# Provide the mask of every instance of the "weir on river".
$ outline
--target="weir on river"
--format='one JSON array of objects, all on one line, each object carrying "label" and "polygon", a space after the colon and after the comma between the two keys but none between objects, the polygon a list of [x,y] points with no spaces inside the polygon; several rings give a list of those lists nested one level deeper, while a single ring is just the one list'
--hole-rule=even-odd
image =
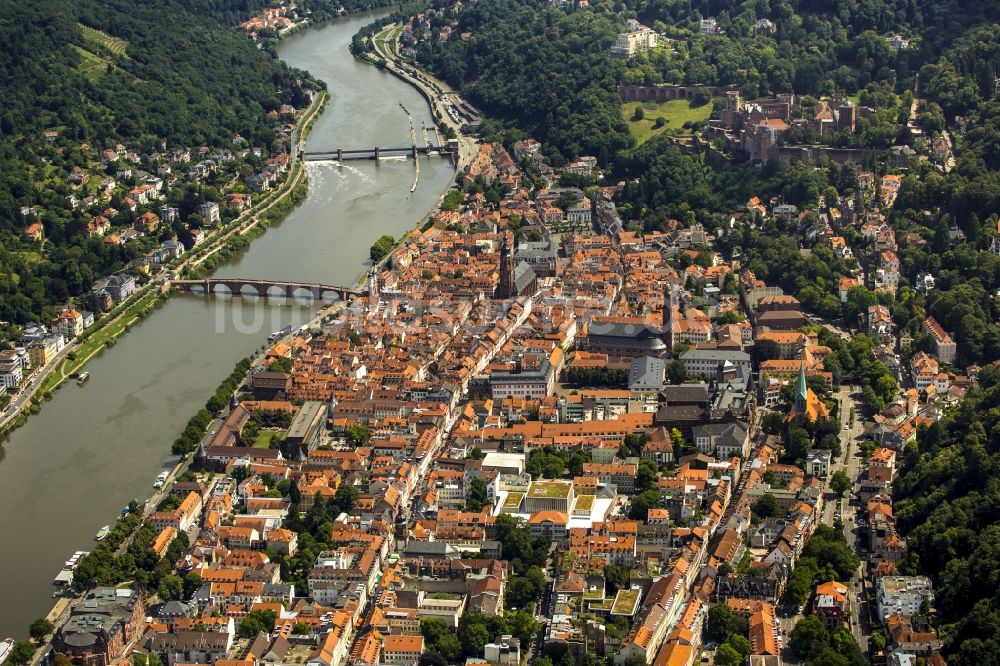
[{"label": "weir on river", "polygon": [[[193,413],[201,408],[238,360],[260,349],[272,332],[308,321],[322,302],[177,295],[87,366],[91,378],[85,386],[67,384],[0,449],[0,532],[5,546],[0,549],[0,590],[6,603],[0,606],[0,636],[26,637],[28,624],[51,609],[52,578],[75,550],[90,550],[98,528],[113,521],[130,499],[145,500],[158,472],[171,464],[170,446]],[[310,180],[307,199],[284,221],[253,242],[249,250],[211,276],[217,278],[251,276],[255,279],[350,286],[365,272],[370,245],[384,233],[399,237],[418,225],[431,211],[456,174],[450,161],[421,157],[421,187],[411,194],[413,167],[402,161],[306,164]],[[396,77],[353,58],[347,49],[353,34],[388,10],[349,18],[297,34],[279,44],[279,57],[327,82],[331,100],[311,131],[306,153],[329,145],[329,137],[350,137],[356,146],[406,146],[412,143],[408,126],[401,121],[398,103],[404,104],[417,121],[434,126],[424,97]]]}]

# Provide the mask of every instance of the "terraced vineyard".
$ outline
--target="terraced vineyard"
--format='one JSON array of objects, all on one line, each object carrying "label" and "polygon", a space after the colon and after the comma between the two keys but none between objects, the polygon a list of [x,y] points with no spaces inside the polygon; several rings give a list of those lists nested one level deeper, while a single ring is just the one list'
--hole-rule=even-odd
[{"label": "terraced vineyard", "polygon": [[127,57],[126,50],[128,46],[128,42],[123,39],[111,36],[104,32],[82,24],[78,24],[84,40],[91,49],[99,54],[103,52],[118,57]]}]

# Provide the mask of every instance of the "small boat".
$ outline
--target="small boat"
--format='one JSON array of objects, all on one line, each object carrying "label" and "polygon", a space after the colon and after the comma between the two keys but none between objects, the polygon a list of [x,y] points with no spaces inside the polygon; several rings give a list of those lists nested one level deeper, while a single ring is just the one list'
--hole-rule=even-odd
[{"label": "small boat", "polygon": [[97,533],[95,537],[96,541],[100,541],[107,537],[111,530],[110,525],[106,525],[100,529]]},{"label": "small boat", "polygon": [[120,513],[120,517],[123,517],[128,515],[130,511],[130,507],[129,506],[125,506]]},{"label": "small boat", "polygon": [[89,372],[83,372],[78,375],[77,380],[78,385],[82,386],[84,384],[89,380]]},{"label": "small boat", "polygon": [[8,638],[0,642],[0,665],[4,662],[10,654],[15,644],[13,639]]},{"label": "small boat", "polygon": [[289,325],[281,329],[272,333],[269,337],[269,341],[274,341],[288,334],[292,331],[292,325]]},{"label": "small boat", "polygon": [[169,471],[162,471],[157,477],[153,487],[158,489],[162,487],[165,483],[169,475]]}]

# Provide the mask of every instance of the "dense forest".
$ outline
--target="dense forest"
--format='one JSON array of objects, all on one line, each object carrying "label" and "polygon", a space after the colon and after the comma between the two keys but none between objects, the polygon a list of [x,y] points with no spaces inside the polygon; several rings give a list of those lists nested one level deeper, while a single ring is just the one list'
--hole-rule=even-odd
[{"label": "dense forest", "polygon": [[[427,40],[420,45],[419,59],[495,117],[512,121],[518,128],[545,142],[554,165],[583,154],[596,156],[602,165],[607,165],[615,153],[633,144],[619,110],[620,100],[615,90],[625,63],[607,58],[607,50],[615,41],[619,26],[614,16],[600,12],[564,12],[544,0],[493,0],[474,4],[458,15],[459,27],[448,41]],[[468,40],[460,39],[459,32],[472,32]]]},{"label": "dense forest", "polygon": [[942,632],[947,641],[948,663],[954,666],[977,666],[997,663],[1000,652],[1000,484],[1000,368],[991,365],[980,374],[980,386],[971,392],[958,409],[918,435],[918,444],[908,449],[903,472],[896,485],[894,513],[899,527],[908,538],[907,570],[928,574],[933,580],[936,593],[936,609],[942,623]]},{"label": "dense forest", "polygon": [[[250,43],[237,29],[188,10],[183,2],[170,0],[136,3],[125,0],[56,0],[44,3],[16,2],[16,10],[0,15],[0,86],[4,91],[4,104],[0,110],[0,290],[0,320],[19,323],[44,316],[48,307],[86,292],[96,278],[115,270],[147,249],[143,244],[112,246],[84,234],[91,213],[71,209],[65,200],[72,192],[65,178],[73,166],[94,166],[99,151],[120,142],[140,152],[198,146],[229,147],[237,134],[256,146],[271,147],[274,122],[267,114],[286,104],[304,106],[303,86],[319,86]],[[47,241],[43,252],[21,230],[36,219],[42,220]],[[45,130],[59,134],[53,142],[42,138]],[[23,207],[36,207],[25,217]]]}]

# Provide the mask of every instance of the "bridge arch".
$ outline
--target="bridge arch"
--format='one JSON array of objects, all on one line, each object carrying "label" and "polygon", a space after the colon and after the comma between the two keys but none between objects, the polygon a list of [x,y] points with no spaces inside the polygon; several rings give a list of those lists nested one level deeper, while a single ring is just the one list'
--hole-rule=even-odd
[{"label": "bridge arch", "polygon": [[232,285],[238,289],[238,294],[243,297],[248,297],[257,298],[261,296],[260,291],[256,285],[249,283],[245,283],[240,285]]},{"label": "bridge arch", "polygon": [[307,286],[301,285],[292,285],[287,288],[287,294],[289,298],[310,300],[309,299],[315,299],[314,290]]}]

